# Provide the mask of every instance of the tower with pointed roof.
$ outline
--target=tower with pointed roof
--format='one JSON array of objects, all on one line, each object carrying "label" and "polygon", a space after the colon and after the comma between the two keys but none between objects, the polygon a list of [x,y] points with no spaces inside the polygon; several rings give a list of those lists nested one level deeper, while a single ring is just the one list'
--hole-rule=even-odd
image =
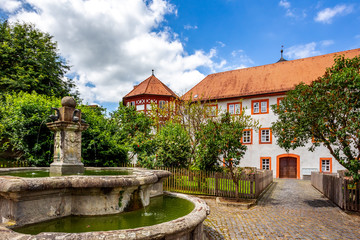
[{"label": "tower with pointed roof", "polygon": [[123,97],[123,104],[127,106],[135,106],[136,110],[140,111],[145,113],[150,110],[152,102],[160,106],[164,105],[169,102],[174,101],[178,96],[168,87],[157,78],[156,78],[154,74],[154,70],[152,70],[152,75],[139,84],[134,86],[133,90]]}]

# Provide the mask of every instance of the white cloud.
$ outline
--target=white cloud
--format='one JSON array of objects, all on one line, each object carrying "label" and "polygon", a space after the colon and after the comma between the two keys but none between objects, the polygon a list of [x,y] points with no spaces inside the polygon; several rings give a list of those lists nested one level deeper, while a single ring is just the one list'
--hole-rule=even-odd
[{"label": "white cloud", "polygon": [[188,24],[184,26],[184,29],[188,30],[193,29],[197,29],[199,28],[195,25],[193,26]]},{"label": "white cloud", "polygon": [[285,0],[280,0],[279,5],[279,6],[283,7],[286,11],[285,16],[293,18],[297,20],[301,20],[305,18],[306,18],[307,14],[306,15],[306,10],[302,10],[294,8],[291,8],[291,3],[289,1]]},{"label": "white cloud", "polygon": [[219,47],[225,47],[226,45],[226,44],[220,41],[215,42],[221,46]]},{"label": "white cloud", "polygon": [[21,2],[16,0],[0,0],[0,9],[2,9],[7,12],[12,12],[16,10],[21,6]]},{"label": "white cloud", "polygon": [[326,8],[318,12],[316,17],[313,19],[318,22],[330,24],[335,16],[340,15],[346,15],[352,12],[353,11],[353,7],[350,5],[340,4],[342,5],[338,5],[332,8]]},{"label": "white cloud", "polygon": [[320,42],[320,44],[322,47],[326,47],[334,44],[335,42],[332,40],[324,40]]},{"label": "white cloud", "polygon": [[155,69],[155,75],[173,90],[179,92],[190,88],[205,77],[197,68],[205,67],[213,71],[223,66],[227,62],[221,61],[217,63],[212,60],[216,55],[216,49],[207,52],[200,50],[190,53],[186,52],[176,33],[166,26],[165,15],[177,13],[175,7],[166,0],[154,0],[150,1],[136,0],[70,0],[22,0],[23,4],[30,4],[36,12],[23,9],[15,13],[10,17],[10,21],[18,20],[33,23],[40,29],[51,34],[57,42],[61,53],[68,61],[72,67],[71,72],[76,75],[75,79],[82,98],[88,103],[116,102],[120,101],[122,97],[132,89],[133,85],[142,81],[151,75],[151,69]]},{"label": "white cloud", "polygon": [[253,65],[254,63],[254,62],[249,56],[245,54],[244,50],[240,49],[238,50],[236,50],[232,51],[231,55],[235,58],[236,58],[237,62],[241,63],[240,64],[240,66],[246,66]]},{"label": "white cloud", "polygon": [[316,42],[312,42],[307,44],[302,45],[298,45],[292,46],[284,50],[284,54],[287,58],[292,59],[296,59],[309,57],[319,55],[321,54],[320,51],[316,50],[317,44]]},{"label": "white cloud", "polygon": [[290,2],[289,2],[285,0],[280,0],[279,5],[279,6],[283,7],[287,9],[291,7],[291,6]]}]

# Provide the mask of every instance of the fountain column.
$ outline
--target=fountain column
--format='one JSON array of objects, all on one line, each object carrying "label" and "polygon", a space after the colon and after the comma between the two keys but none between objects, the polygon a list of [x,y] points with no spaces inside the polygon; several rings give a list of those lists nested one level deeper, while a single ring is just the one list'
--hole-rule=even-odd
[{"label": "fountain column", "polygon": [[62,107],[58,109],[54,108],[58,114],[49,116],[54,121],[46,124],[48,128],[55,133],[54,140],[54,162],[50,166],[50,176],[56,176],[73,174],[84,173],[84,166],[81,160],[81,132],[87,129],[88,125],[81,118],[81,111],[75,108],[76,106],[76,102],[72,97],[66,96],[61,101]]}]

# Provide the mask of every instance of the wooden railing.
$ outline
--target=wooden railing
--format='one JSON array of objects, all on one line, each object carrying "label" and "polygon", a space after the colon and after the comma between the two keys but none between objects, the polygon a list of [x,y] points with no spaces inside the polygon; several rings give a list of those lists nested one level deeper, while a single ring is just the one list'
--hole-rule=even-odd
[{"label": "wooden railing", "polygon": [[21,167],[26,167],[28,166],[28,162],[26,161],[7,160],[4,160],[0,159],[0,168],[4,168]]},{"label": "wooden railing", "polygon": [[[192,194],[226,197],[235,198],[235,185],[229,173],[210,172],[198,171],[192,171],[187,169],[167,168],[160,168],[160,169],[169,171],[173,174],[168,179],[164,181],[164,190]],[[243,173],[239,175],[239,198],[257,198],[261,193],[273,180],[273,172],[268,170],[266,171],[257,171],[252,174],[247,174]]]},{"label": "wooden railing", "polygon": [[341,208],[345,210],[356,211],[360,211],[360,183],[355,183],[351,180],[343,177],[341,177],[336,174],[325,174],[317,172],[312,172],[311,178],[311,182],[314,187],[324,194],[327,198],[333,202]]}]

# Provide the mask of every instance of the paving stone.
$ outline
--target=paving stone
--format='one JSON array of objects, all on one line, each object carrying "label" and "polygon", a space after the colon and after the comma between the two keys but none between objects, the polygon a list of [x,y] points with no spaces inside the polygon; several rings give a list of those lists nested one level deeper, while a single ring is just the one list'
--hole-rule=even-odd
[{"label": "paving stone", "polygon": [[234,207],[216,205],[215,199],[205,199],[210,207],[211,213],[205,221],[205,230],[209,239],[317,239],[360,239],[360,222],[351,215],[345,213],[315,189],[311,186],[311,182],[307,180],[283,179],[275,179],[273,184],[270,188],[259,201],[257,205],[247,210],[240,210]]}]

